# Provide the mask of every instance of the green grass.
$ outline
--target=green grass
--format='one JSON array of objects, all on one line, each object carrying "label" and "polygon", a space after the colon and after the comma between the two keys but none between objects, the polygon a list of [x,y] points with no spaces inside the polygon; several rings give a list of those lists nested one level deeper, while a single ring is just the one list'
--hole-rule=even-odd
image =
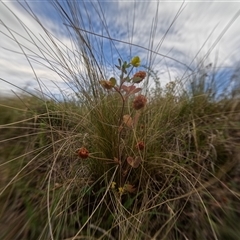
[{"label": "green grass", "polygon": [[[63,101],[58,101],[52,97],[42,97],[29,95],[25,92],[18,95],[0,99],[0,230],[0,239],[57,239],[164,239],[168,240],[185,239],[219,239],[223,240],[238,239],[240,232],[238,227],[240,207],[240,141],[240,98],[234,93],[240,90],[236,87],[219,98],[215,96],[223,89],[213,85],[209,86],[206,78],[190,75],[185,79],[173,81],[164,89],[157,84],[153,91],[149,91],[146,82],[151,78],[151,70],[143,81],[141,93],[147,98],[147,105],[138,110],[134,109],[133,101],[138,94],[131,94],[127,99],[125,93],[117,88],[123,84],[123,70],[116,75],[117,83],[108,90],[101,86],[99,80],[105,79],[97,66],[97,59],[89,53],[87,46],[81,53],[84,58],[87,76],[81,83],[75,77],[77,89],[73,98],[62,95]],[[78,156],[77,152],[84,147],[89,151],[89,156],[84,159]],[[71,66],[65,65],[69,57],[65,55],[65,64],[59,60],[59,64],[72,74]],[[133,127],[123,119],[129,114],[134,122]],[[145,147],[139,150],[136,146],[140,141]],[[75,29],[76,37],[82,34]],[[131,77],[130,68],[125,68]],[[138,162],[136,167],[130,160]],[[155,75],[152,80],[159,81]]]}]

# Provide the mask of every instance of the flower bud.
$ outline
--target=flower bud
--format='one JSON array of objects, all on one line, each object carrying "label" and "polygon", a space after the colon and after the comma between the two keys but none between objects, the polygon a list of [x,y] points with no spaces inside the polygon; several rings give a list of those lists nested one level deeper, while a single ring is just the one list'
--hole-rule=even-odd
[{"label": "flower bud", "polygon": [[139,57],[137,56],[136,56],[132,58],[131,62],[132,66],[136,67],[140,66],[140,64],[141,62]]},{"label": "flower bud", "polygon": [[113,82],[112,81],[102,80],[101,79],[100,84],[101,84],[103,88],[108,89],[108,90],[113,88],[114,86]]},{"label": "flower bud", "polygon": [[119,194],[122,195],[125,193],[125,189],[123,187],[119,187],[118,190],[119,190]]},{"label": "flower bud", "polygon": [[116,182],[112,182],[111,184],[111,188],[114,189],[116,188]]}]

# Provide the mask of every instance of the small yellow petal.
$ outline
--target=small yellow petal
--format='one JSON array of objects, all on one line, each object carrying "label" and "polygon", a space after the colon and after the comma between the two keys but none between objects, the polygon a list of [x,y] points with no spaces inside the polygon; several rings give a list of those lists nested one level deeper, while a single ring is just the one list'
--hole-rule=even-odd
[{"label": "small yellow petal", "polygon": [[119,187],[118,189],[121,196],[125,191],[125,189],[123,187]]},{"label": "small yellow petal", "polygon": [[114,189],[116,188],[116,182],[112,182],[111,184],[111,188]]},{"label": "small yellow petal", "polygon": [[131,63],[134,67],[136,67],[140,66],[141,61],[139,57],[137,56],[136,56],[132,58]]}]

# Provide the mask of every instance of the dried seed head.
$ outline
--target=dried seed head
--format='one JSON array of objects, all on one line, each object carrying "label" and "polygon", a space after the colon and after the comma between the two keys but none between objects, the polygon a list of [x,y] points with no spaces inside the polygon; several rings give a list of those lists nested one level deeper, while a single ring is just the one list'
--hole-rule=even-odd
[{"label": "dried seed head", "polygon": [[137,96],[136,96],[133,102],[133,108],[136,110],[138,110],[142,108],[146,105],[147,100],[145,96],[143,95],[139,95]]},{"label": "dried seed head", "polygon": [[89,157],[89,151],[84,147],[80,147],[82,148],[78,149],[77,153],[80,158],[85,159]]},{"label": "dried seed head", "polygon": [[136,83],[140,83],[146,76],[146,72],[144,71],[138,71],[140,72],[135,73],[133,77],[133,82]]},{"label": "dried seed head", "polygon": [[136,145],[136,148],[139,150],[143,150],[145,146],[145,145],[143,141],[139,141]]}]

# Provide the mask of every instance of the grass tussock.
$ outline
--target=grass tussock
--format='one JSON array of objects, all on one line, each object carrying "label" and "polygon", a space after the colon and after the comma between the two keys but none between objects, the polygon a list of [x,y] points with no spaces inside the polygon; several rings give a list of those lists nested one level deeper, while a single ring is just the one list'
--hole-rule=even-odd
[{"label": "grass tussock", "polygon": [[[81,82],[78,73],[74,75],[71,67],[67,63],[68,55],[64,55],[56,41],[54,46],[65,60],[56,62],[74,78],[75,97],[71,99],[63,94],[63,99],[58,100],[50,96],[40,97],[24,93],[0,99],[0,230],[0,239],[116,239],[166,239],[170,240],[181,239],[238,239],[240,232],[238,225],[240,209],[240,100],[237,85],[228,91],[218,88],[213,80],[215,76],[200,75],[194,72],[185,79],[172,81],[164,88],[159,87],[157,78],[152,78],[152,70],[141,69],[141,60],[137,55],[129,61],[116,60],[116,75],[107,79],[99,69],[98,60],[89,47],[90,41],[83,46],[80,52],[86,68],[86,74],[81,75]],[[75,34],[70,36],[87,41],[76,22],[67,19]],[[62,17],[67,18],[59,2],[54,2]],[[150,80],[157,83],[155,88],[150,91],[147,84]],[[53,71],[58,72],[57,68],[52,66]],[[60,71],[59,76],[64,77]],[[45,56],[45,61],[50,60]]]}]

